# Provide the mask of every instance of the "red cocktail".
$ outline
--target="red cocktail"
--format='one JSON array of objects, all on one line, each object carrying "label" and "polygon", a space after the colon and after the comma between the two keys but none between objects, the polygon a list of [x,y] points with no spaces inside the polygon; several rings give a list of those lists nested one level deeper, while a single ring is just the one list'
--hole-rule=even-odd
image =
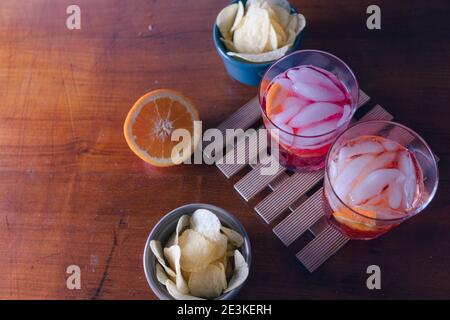
[{"label": "red cocktail", "polygon": [[260,102],[265,126],[276,142],[279,160],[283,166],[296,171],[310,171],[324,168],[324,161],[331,144],[339,133],[346,129],[356,109],[359,93],[357,82],[351,70],[339,59],[325,52],[306,50],[296,52],[280,60],[269,69],[263,79],[260,88]]},{"label": "red cocktail", "polygon": [[373,239],[388,231],[410,217],[424,209],[434,196],[438,182],[437,167],[433,154],[426,144],[417,134],[405,127],[396,123],[379,121],[369,121],[354,126],[342,134],[333,145],[328,155],[326,168],[324,190],[326,216],[330,224],[349,237],[355,239]]}]

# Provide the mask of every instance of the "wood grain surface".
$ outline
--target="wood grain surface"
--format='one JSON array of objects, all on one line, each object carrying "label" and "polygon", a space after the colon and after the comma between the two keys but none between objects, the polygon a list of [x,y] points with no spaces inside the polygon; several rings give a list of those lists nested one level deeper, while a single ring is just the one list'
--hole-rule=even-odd
[{"label": "wood grain surface", "polygon": [[[227,75],[213,45],[212,28],[217,12],[227,4],[227,0],[1,0],[0,9],[0,299],[156,299],[146,282],[142,265],[144,243],[150,230],[163,215],[175,207],[192,202],[217,204],[233,213],[242,221],[252,240],[254,259],[249,281],[238,296],[242,299],[437,298],[450,298],[450,164],[450,105],[450,33],[448,1],[377,1],[382,11],[382,30],[371,31],[366,28],[366,8],[372,1],[360,0],[325,1],[314,0],[292,1],[307,18],[303,47],[330,51],[343,59],[354,69],[363,90],[405,124],[421,134],[440,158],[440,185],[436,198],[425,211],[379,239],[367,242],[351,242],[313,274],[306,271],[246,203],[235,192],[231,183],[214,166],[196,165],[157,169],[148,166],[128,149],[122,134],[123,121],[130,107],[144,93],[157,88],[174,88],[191,97],[198,106],[205,127],[214,127],[256,94],[256,88],[240,85]],[[380,265],[382,272],[382,290],[369,291],[366,286],[366,267],[373,264]],[[82,273],[82,290],[67,290],[66,285],[66,267],[72,264],[80,265]],[[69,30],[65,27],[67,6],[74,3],[81,7],[81,30]]]}]

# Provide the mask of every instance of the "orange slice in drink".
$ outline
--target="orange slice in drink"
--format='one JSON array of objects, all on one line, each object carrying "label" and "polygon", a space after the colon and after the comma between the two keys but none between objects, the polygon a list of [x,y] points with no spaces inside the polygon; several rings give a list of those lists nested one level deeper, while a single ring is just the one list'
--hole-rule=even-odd
[{"label": "orange slice in drink", "polygon": [[288,93],[289,93],[283,86],[278,83],[275,83],[270,86],[268,93],[267,91],[266,100],[266,111],[269,118],[271,118],[276,114],[282,111],[283,107],[281,103],[288,97]]},{"label": "orange slice in drink", "polygon": [[349,227],[354,230],[365,231],[373,231],[377,229],[376,221],[374,220],[377,216],[375,212],[358,208],[358,211],[361,215],[356,214],[347,208],[343,208],[339,211],[334,212],[332,214],[337,221]]},{"label": "orange slice in drink", "polygon": [[[128,145],[134,153],[149,164],[159,167],[166,167],[181,163],[191,156],[200,139],[200,126],[194,126],[194,121],[199,121],[199,116],[195,107],[191,101],[179,92],[167,89],[160,89],[148,93],[143,96],[136,102],[127,115],[124,125],[124,135]],[[176,129],[185,129],[176,132],[179,139],[176,141],[172,141],[172,135]],[[175,147],[178,152],[173,152]],[[179,135],[180,132],[187,134]],[[185,139],[187,135],[189,139]]]}]

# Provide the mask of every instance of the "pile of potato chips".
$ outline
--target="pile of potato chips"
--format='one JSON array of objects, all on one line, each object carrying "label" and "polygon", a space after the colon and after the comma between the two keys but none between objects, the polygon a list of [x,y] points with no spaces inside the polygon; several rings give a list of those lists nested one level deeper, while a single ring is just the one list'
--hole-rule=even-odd
[{"label": "pile of potato chips", "polygon": [[227,54],[250,62],[259,63],[273,61],[278,59],[285,55],[292,47],[298,34],[305,28],[306,21],[303,15],[299,14],[291,14],[291,8],[288,0],[247,0],[245,7],[241,1],[232,4],[224,8],[217,17],[216,23],[222,35],[221,39],[229,51]]},{"label": "pile of potato chips", "polygon": [[159,262],[156,265],[156,275],[159,282],[165,286],[170,294],[177,300],[213,299],[240,286],[247,278],[249,271],[248,265],[238,248],[244,244],[244,238],[234,230],[222,226],[216,215],[207,209],[198,209],[190,216],[185,214],[179,219],[175,231],[168,241],[163,250],[160,241],[152,240],[149,246]]}]

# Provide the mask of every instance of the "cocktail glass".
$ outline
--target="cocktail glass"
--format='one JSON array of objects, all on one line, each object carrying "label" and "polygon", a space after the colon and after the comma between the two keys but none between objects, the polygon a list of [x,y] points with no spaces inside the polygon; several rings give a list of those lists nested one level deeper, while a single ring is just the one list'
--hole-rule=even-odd
[{"label": "cocktail glass", "polygon": [[378,237],[406,220],[419,213],[430,203],[436,192],[438,184],[438,170],[435,157],[428,145],[419,135],[410,129],[400,124],[387,121],[369,121],[357,124],[343,132],[336,140],[330,149],[327,156],[324,183],[324,208],[328,222],[334,227],[345,235],[353,239],[370,240]]},{"label": "cocktail glass", "polygon": [[[281,165],[291,170],[301,172],[318,170],[324,168],[325,158],[327,153],[336,136],[347,128],[356,109],[359,98],[359,89],[357,81],[351,69],[340,59],[328,53],[316,50],[302,50],[293,53],[279,60],[268,69],[261,82],[259,89],[259,98],[264,125],[275,143],[272,147],[272,152],[275,151]],[[299,134],[300,130],[276,123],[268,114],[268,104],[266,98],[271,87],[284,73],[288,73],[293,68],[308,68],[320,71],[320,75],[331,76],[328,80],[332,85],[336,85],[344,91],[345,97],[345,112],[341,112],[342,117],[331,130],[325,131],[318,134]],[[311,105],[324,102],[323,100],[308,98],[307,107]],[[319,94],[324,91],[322,87],[313,85],[312,89]],[[325,99],[326,108],[332,104]]]}]

